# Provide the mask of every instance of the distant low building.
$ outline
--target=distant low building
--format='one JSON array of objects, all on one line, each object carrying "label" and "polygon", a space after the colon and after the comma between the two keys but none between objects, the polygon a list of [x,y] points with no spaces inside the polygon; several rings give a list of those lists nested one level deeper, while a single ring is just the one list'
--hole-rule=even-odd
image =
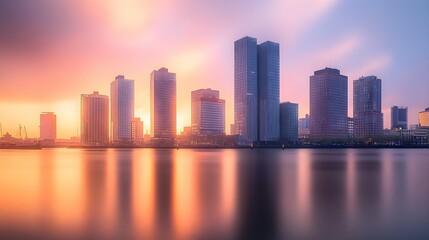
[{"label": "distant low building", "polygon": [[298,104],[289,102],[284,102],[280,104],[280,141],[285,142],[296,142],[298,139]]},{"label": "distant low building", "polygon": [[56,138],[56,125],[57,127],[56,120],[56,115],[52,112],[45,112],[41,114],[40,115],[40,140],[43,141],[50,141],[54,142]]},{"label": "distant low building", "polygon": [[408,108],[406,107],[402,107],[394,106],[392,107],[391,108],[391,129],[407,129],[408,127],[408,117],[407,112],[408,114]]},{"label": "distant low building", "polygon": [[424,127],[429,127],[429,108],[426,108],[425,111],[419,112],[419,126]]},{"label": "distant low building", "polygon": [[298,121],[298,134],[300,139],[306,139],[309,137],[310,131],[310,115],[306,114],[305,117],[306,118],[300,118]]}]

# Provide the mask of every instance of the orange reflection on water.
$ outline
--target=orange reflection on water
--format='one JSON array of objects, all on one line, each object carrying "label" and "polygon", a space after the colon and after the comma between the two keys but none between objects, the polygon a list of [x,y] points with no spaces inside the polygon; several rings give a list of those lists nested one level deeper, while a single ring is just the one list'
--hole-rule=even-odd
[{"label": "orange reflection on water", "polygon": [[236,217],[237,197],[236,190],[237,192],[237,161],[236,152],[229,150],[224,151],[222,156],[221,181],[221,188],[222,192],[221,201],[221,222],[224,226],[228,227],[232,227]]},{"label": "orange reflection on water", "polygon": [[155,227],[156,214],[155,209],[156,209],[155,190],[156,181],[155,174],[155,158],[153,150],[146,150],[142,151],[139,151],[135,158],[135,164],[133,168],[134,187],[133,192],[133,213],[134,227],[137,231],[137,235],[147,239],[153,239],[155,235],[154,231]]},{"label": "orange reflection on water", "polygon": [[198,215],[199,205],[197,201],[197,190],[198,180],[196,175],[194,155],[189,151],[184,151],[174,152],[172,157],[173,161],[173,187],[172,202],[173,224],[173,228],[176,236],[180,239],[185,239],[190,237],[198,223]]},{"label": "orange reflection on water", "polygon": [[37,223],[39,214],[38,201],[35,199],[40,199],[41,197],[39,190],[41,172],[39,170],[39,162],[36,155],[35,157],[31,151],[20,155],[25,157],[15,157],[15,150],[2,155],[0,159],[0,186],[1,200],[0,209],[1,221],[10,224],[19,223],[24,225]]},{"label": "orange reflection on water", "polygon": [[302,232],[310,228],[311,208],[311,184],[312,180],[311,169],[311,158],[310,151],[298,151],[297,176],[297,187],[296,185],[297,193],[297,218],[298,226]]}]

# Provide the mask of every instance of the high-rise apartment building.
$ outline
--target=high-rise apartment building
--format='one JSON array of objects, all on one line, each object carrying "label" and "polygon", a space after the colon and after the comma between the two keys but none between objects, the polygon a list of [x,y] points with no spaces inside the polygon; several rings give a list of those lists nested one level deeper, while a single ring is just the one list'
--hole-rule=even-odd
[{"label": "high-rise apartment building", "polygon": [[191,130],[193,135],[218,135],[225,134],[225,100],[219,98],[219,91],[209,89],[202,89],[196,90],[191,92]]},{"label": "high-rise apartment building", "polygon": [[167,68],[161,68],[158,70],[154,70],[151,74],[150,86],[151,110],[151,134],[152,138],[165,139],[173,139],[177,136],[176,121],[176,74],[169,72]]},{"label": "high-rise apartment building", "polygon": [[271,142],[279,140],[279,99],[280,79],[279,75],[280,71],[279,48],[279,44],[270,41],[257,45],[257,38],[245,37],[234,42],[234,132],[240,135],[249,141]]},{"label": "high-rise apartment building", "polygon": [[321,70],[315,71],[313,76],[310,76],[310,137],[315,139],[338,138],[348,138],[347,129],[348,95],[348,77],[340,74],[339,70],[330,68],[326,68]]},{"label": "high-rise apartment building", "polygon": [[111,136],[113,142],[127,142],[131,141],[132,137],[131,128],[131,123],[134,117],[134,80],[130,80],[126,79],[123,75],[118,75],[113,82],[112,81],[110,86],[111,96]]},{"label": "high-rise apartment building", "polygon": [[406,107],[402,107],[394,106],[392,107],[391,108],[391,128],[392,130],[399,129],[408,129],[408,108]]},{"label": "high-rise apartment building", "polygon": [[100,146],[109,144],[109,100],[108,96],[104,95],[99,95],[99,93],[95,91],[93,94],[81,94],[81,139],[82,143],[89,145],[95,145]]},{"label": "high-rise apartment building", "polygon": [[280,104],[280,140],[284,142],[294,142],[298,140],[298,104],[294,103],[286,102]]},{"label": "high-rise apartment building", "polygon": [[55,113],[51,112],[43,112],[40,116],[40,140],[55,140],[56,138],[56,117]]},{"label": "high-rise apartment building", "polygon": [[383,135],[383,115],[381,111],[382,99],[382,90],[381,79],[379,79],[375,76],[369,76],[363,77],[353,81],[353,107],[354,129],[354,133],[355,137],[359,138],[363,138],[375,136],[379,136]]}]

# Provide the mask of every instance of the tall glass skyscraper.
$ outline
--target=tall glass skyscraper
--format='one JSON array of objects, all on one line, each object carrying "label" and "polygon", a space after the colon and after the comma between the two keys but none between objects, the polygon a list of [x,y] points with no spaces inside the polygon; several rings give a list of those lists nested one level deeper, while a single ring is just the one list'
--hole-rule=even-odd
[{"label": "tall glass skyscraper", "polygon": [[347,130],[348,94],[348,77],[340,74],[338,69],[326,68],[321,70],[315,71],[313,76],[310,76],[310,137],[315,139],[332,138],[347,138],[348,135]]},{"label": "tall glass skyscraper", "polygon": [[209,89],[202,89],[196,90],[191,92],[191,128],[192,134],[205,136],[210,135],[218,135],[225,134],[225,100],[219,98],[219,91]]},{"label": "tall glass skyscraper", "polygon": [[408,113],[408,108],[406,107],[402,107],[394,106],[392,107],[391,108],[391,128],[392,130],[397,129],[407,129],[408,127],[408,122],[407,120],[408,116],[407,111]]},{"label": "tall glass skyscraper", "polygon": [[151,74],[150,88],[151,108],[151,134],[152,138],[163,139],[173,139],[177,136],[176,123],[176,74],[169,72],[167,68],[161,68],[158,70],[154,70]]},{"label": "tall glass skyscraper", "polygon": [[265,142],[269,142],[278,141],[280,136],[279,108],[280,94],[280,74],[279,45],[280,44],[268,41],[258,45],[258,100],[259,128],[258,141]]},{"label": "tall glass skyscraper", "polygon": [[294,103],[286,102],[280,104],[280,140],[284,142],[293,142],[298,140],[298,104]]},{"label": "tall glass skyscraper", "polygon": [[240,135],[249,141],[257,141],[258,133],[258,99],[257,79],[258,75],[257,70],[258,70],[257,63],[258,65],[257,56],[257,38],[245,37],[234,42],[234,125],[235,133]]},{"label": "tall glass skyscraper", "polygon": [[383,115],[381,111],[382,100],[381,93],[382,95],[381,80],[374,76],[368,76],[366,77],[362,77],[358,79],[353,81],[353,108],[354,130],[354,137],[360,138],[361,137],[366,137],[381,136],[383,133]]},{"label": "tall glass skyscraper", "polygon": [[130,142],[132,138],[131,127],[131,123],[134,117],[134,80],[130,80],[126,79],[123,75],[118,75],[115,79],[111,84],[111,123],[111,136],[113,142]]},{"label": "tall glass skyscraper", "polygon": [[87,145],[103,146],[109,144],[109,100],[108,96],[104,95],[99,95],[98,91],[91,94],[81,94],[81,142]]},{"label": "tall glass skyscraper", "polygon": [[257,38],[245,37],[234,42],[234,133],[239,134],[249,141],[257,141],[266,142],[277,141],[279,138],[279,102],[280,76],[279,43],[267,42],[257,45]]}]

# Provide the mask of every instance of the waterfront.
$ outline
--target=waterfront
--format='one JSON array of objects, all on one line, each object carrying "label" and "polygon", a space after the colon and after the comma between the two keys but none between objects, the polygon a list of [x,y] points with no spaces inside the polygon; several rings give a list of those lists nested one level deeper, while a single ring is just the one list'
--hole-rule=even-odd
[{"label": "waterfront", "polygon": [[0,150],[0,239],[20,238],[45,239],[205,239],[285,239],[429,239],[429,149],[219,149],[75,149],[7,150]]}]

